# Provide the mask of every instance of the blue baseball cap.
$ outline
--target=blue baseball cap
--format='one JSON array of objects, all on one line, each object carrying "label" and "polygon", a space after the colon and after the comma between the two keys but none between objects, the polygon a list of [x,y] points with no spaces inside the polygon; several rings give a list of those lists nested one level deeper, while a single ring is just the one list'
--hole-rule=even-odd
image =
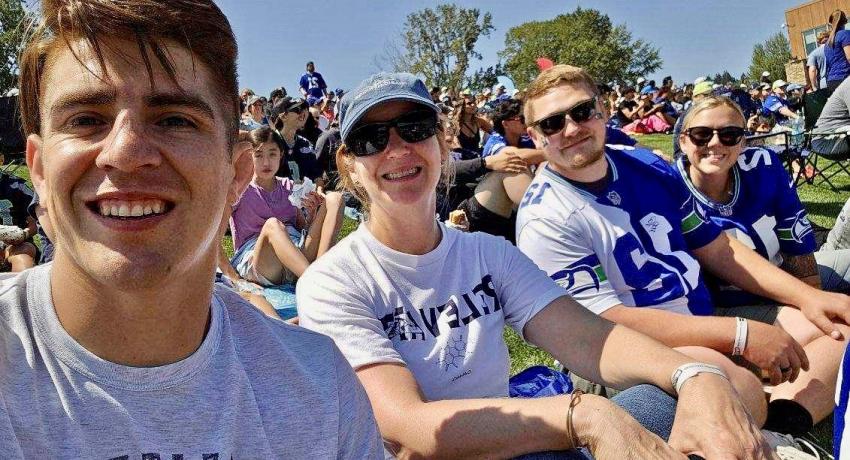
[{"label": "blue baseball cap", "polygon": [[410,101],[426,107],[437,113],[439,109],[432,100],[428,90],[423,82],[410,73],[391,73],[381,72],[366,79],[355,88],[344,95],[339,103],[340,131],[341,139],[345,140],[350,132],[369,110],[380,104],[391,101]]}]

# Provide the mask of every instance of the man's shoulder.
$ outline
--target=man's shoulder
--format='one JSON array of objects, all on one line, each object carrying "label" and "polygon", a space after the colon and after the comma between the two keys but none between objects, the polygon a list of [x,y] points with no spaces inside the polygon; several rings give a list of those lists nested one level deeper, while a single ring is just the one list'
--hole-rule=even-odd
[{"label": "man's shoulder", "polygon": [[575,187],[565,178],[547,166],[544,170],[533,179],[521,204],[518,211],[518,220],[527,223],[533,220],[551,220],[557,222],[565,223],[569,221],[568,217],[588,205],[589,201],[594,199]]},{"label": "man's shoulder", "polygon": [[265,315],[235,292],[223,286],[217,286],[215,293],[227,311],[234,342],[241,357],[250,359],[261,355],[266,359],[270,358],[280,362],[303,363],[312,369],[318,367],[322,372],[329,371],[329,366],[333,367],[334,343],[328,337]]},{"label": "man's shoulder", "polygon": [[651,151],[643,148],[631,146],[610,144],[605,146],[605,152],[618,170],[618,177],[620,172],[624,172],[628,173],[633,169],[643,172],[666,176],[670,176],[674,175],[673,167],[668,162]]}]

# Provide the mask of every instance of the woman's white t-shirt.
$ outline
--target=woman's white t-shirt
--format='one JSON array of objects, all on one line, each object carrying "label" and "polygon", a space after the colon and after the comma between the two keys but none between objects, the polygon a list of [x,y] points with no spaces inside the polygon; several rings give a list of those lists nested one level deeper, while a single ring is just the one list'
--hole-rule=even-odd
[{"label": "woman's white t-shirt", "polygon": [[434,250],[424,255],[404,254],[383,245],[362,225],[309,267],[296,286],[300,325],[332,337],[354,369],[377,363],[402,363],[410,369],[428,400],[494,397],[508,396],[509,356],[503,337],[504,325],[509,325],[521,335],[525,324],[543,308],[566,292],[515,247],[502,238],[482,233],[464,233],[441,225],[442,240]]}]

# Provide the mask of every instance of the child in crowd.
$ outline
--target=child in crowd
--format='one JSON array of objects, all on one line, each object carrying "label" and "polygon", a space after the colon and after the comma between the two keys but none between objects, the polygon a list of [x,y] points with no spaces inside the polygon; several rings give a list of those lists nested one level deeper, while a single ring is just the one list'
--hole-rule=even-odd
[{"label": "child in crowd", "polygon": [[253,131],[248,135],[253,148],[254,178],[233,207],[230,224],[236,250],[230,265],[220,262],[222,273],[235,282],[242,279],[265,286],[294,282],[315,259],[325,253],[334,243],[341,221],[341,197],[335,193],[310,192],[302,200],[303,213],[289,200],[296,183],[291,179],[274,176],[281,160],[283,142],[278,133],[267,126]]}]

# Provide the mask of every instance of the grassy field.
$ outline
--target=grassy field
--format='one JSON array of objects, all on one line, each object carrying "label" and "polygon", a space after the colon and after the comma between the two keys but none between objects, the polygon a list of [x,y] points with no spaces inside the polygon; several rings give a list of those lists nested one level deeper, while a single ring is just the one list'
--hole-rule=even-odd
[{"label": "grassy field", "polygon": [[[818,225],[828,228],[833,226],[835,219],[843,204],[850,196],[850,177],[844,175],[836,178],[835,184],[840,188],[837,194],[824,186],[804,185],[799,188],[798,192],[809,213],[811,220]],[[545,352],[527,345],[511,329],[506,329],[504,334],[511,356],[511,370],[513,374],[528,367],[541,364],[553,367],[554,362],[553,358]],[[830,418],[815,427],[810,437],[821,446],[831,451],[832,447],[832,419]],[[667,135],[646,135],[637,138],[641,144],[663,151],[669,155],[672,151],[671,136]],[[354,221],[346,218],[340,235],[344,236],[353,231],[356,225]],[[15,174],[29,180],[29,173],[25,166],[16,169]],[[230,237],[226,236],[224,242],[229,256],[233,250]]]}]

